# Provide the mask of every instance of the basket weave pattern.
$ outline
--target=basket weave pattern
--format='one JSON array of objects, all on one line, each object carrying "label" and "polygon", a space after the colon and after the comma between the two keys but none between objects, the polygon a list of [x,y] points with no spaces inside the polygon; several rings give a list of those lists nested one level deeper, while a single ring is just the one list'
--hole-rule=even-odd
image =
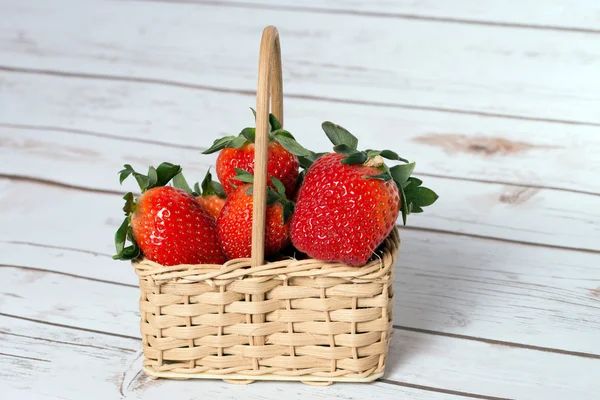
[{"label": "basket weave pattern", "polygon": [[[391,333],[393,268],[399,244],[398,234],[395,228],[382,247],[380,257],[359,268],[311,259],[299,261],[292,259],[274,262],[258,267],[250,267],[250,259],[232,260],[222,266],[207,265],[166,267],[144,259],[134,262],[142,293],[140,304],[145,370],[152,375],[167,371],[192,375],[202,373],[226,377],[231,374],[243,375],[257,379],[265,375],[305,378],[310,377],[333,378],[367,378],[383,372]],[[252,301],[252,295],[264,294],[264,301]],[[257,314],[265,317],[262,323],[252,323]]]}]

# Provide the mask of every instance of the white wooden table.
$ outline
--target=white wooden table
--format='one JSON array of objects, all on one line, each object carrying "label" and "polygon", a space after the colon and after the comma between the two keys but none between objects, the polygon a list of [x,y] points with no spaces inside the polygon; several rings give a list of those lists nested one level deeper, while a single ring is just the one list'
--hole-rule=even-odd
[{"label": "white wooden table", "polygon": [[[591,0],[463,1],[256,0],[202,1],[0,0],[0,398],[5,399],[308,399],[317,398],[368,399],[505,399],[598,399],[600,385],[600,2]],[[309,148],[326,149],[328,145],[318,126],[326,118],[340,123],[359,136],[364,147],[393,149],[418,161],[417,171],[442,197],[424,214],[410,217],[410,226],[402,229],[403,246],[396,269],[395,332],[385,378],[371,385],[337,384],[323,389],[292,383],[257,383],[244,387],[213,381],[150,381],[141,372],[137,279],[130,265],[111,260],[113,234],[121,219],[122,191],[133,188],[133,181],[120,188],[116,173],[125,162],[141,167],[167,160],[181,162],[192,179],[199,179],[215,158],[198,153],[216,138],[251,124],[260,32],[268,23],[277,25],[282,36],[287,126]]]}]

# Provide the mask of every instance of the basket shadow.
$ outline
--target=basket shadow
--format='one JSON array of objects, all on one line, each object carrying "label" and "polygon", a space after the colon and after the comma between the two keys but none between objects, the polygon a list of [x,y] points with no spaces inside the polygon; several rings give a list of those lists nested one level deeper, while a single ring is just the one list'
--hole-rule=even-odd
[{"label": "basket shadow", "polygon": [[[481,251],[472,245],[468,238],[436,233],[405,230],[401,235],[402,243],[395,267],[394,290],[394,333],[391,341],[386,370],[386,378],[394,371],[403,370],[412,357],[418,357],[419,353],[429,351],[439,333],[465,333],[471,321],[473,312],[482,300],[481,281],[487,279],[482,275],[490,273],[485,268],[486,260],[482,258]],[[500,253],[495,259],[501,258]]]}]

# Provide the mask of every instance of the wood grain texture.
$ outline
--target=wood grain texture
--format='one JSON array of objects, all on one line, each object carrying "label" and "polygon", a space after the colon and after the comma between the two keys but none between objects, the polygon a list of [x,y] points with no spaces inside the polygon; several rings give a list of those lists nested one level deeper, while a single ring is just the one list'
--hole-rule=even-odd
[{"label": "wood grain texture", "polygon": [[[581,7],[582,3],[575,0],[554,0],[550,2],[543,0],[530,0],[519,3],[518,8],[502,0],[457,0],[450,2],[443,0],[416,1],[410,0],[362,0],[334,0],[324,1],[314,0],[304,1],[300,4],[293,0],[226,0],[218,3],[236,7],[258,7],[291,9],[299,11],[366,15],[377,18],[388,18],[429,20],[444,23],[455,23],[503,26],[509,28],[541,29],[571,31],[585,31],[600,32],[600,6],[593,2],[586,3],[586,7]],[[165,2],[214,3],[216,1],[199,0],[156,0]]]},{"label": "wood grain texture", "polygon": [[[412,332],[396,331],[392,339],[386,379],[414,385],[420,385],[498,398],[561,398],[569,394],[575,398],[589,396],[600,388],[599,371],[600,360],[515,348],[511,348],[466,340]],[[136,290],[49,273],[11,268],[1,268],[4,314],[14,314],[47,322],[88,329],[101,330],[139,338],[138,320],[131,316],[129,307],[136,303],[130,298],[138,294]],[[49,300],[33,308],[27,300],[19,297],[32,291],[44,296]],[[16,355],[53,361],[57,357],[33,352],[21,352]],[[125,350],[121,373],[136,355]],[[129,339],[118,337],[119,347],[131,348]],[[94,320],[81,319],[82,312],[93,313]],[[58,340],[72,342],[69,336],[61,335]],[[109,365],[116,359],[104,353]],[[87,343],[105,347],[101,340]],[[74,303],[72,298],[86,299],[82,302]],[[92,370],[101,371],[97,364],[93,364]],[[581,375],[581,369],[589,372]],[[33,336],[38,336],[39,327]],[[8,299],[5,294],[14,295]],[[45,329],[47,325],[37,325]],[[85,332],[88,336],[94,332]]]},{"label": "wood grain texture", "polygon": [[[0,274],[0,383],[3,398],[80,399],[83,392],[101,398],[243,398],[444,399],[473,398],[589,399],[600,391],[600,318],[600,216],[600,139],[599,135],[600,13],[596,2],[530,0],[515,6],[499,0],[357,1],[224,0],[57,1],[0,1],[0,177]],[[391,148],[418,161],[417,173],[441,194],[441,201],[423,216],[411,216],[396,270],[394,334],[386,381],[370,385],[337,385],[327,388],[261,383],[242,388],[217,382],[148,381],[141,373],[137,279],[128,264],[111,261],[113,234],[121,219],[121,191],[114,172],[126,161],[140,167],[165,160],[180,161],[196,181],[215,158],[198,154],[218,136],[236,133],[253,122],[248,109],[255,95],[257,40],[264,25],[276,22],[282,29],[287,126],[308,148],[330,148],[318,125],[324,120],[339,122],[358,135],[364,148]]]},{"label": "wood grain texture", "polygon": [[220,381],[184,382],[162,380],[152,381],[141,372],[142,362],[139,340],[122,338],[43,324],[0,316],[0,351],[11,352],[0,356],[4,367],[0,371],[0,382],[3,388],[3,400],[20,400],[24,398],[59,399],[80,400],[83,392],[95,399],[161,399],[173,397],[174,393],[181,399],[211,398],[226,399],[252,398],[270,400],[279,400],[283,389],[288,399],[303,399],[307,397],[321,399],[335,397],[351,400],[369,399],[382,400],[396,397],[420,400],[449,400],[463,398],[438,392],[408,388],[379,382],[369,385],[355,385],[351,384],[337,385],[327,388],[316,388],[298,383],[258,383],[248,386],[231,385]]},{"label": "wood grain texture", "polygon": [[284,45],[284,78],[289,95],[430,109],[459,110],[478,113],[600,124],[597,108],[600,84],[596,77],[600,62],[600,35],[531,30],[525,37],[520,30],[457,24],[436,24],[430,21],[382,19],[353,15],[312,14],[302,19],[293,11],[237,8],[190,4],[171,4],[156,2],[82,2],[66,0],[42,4],[30,0],[20,2],[18,7],[3,3],[0,10],[5,18],[0,47],[4,66],[110,75],[135,79],[154,79],[202,85],[230,90],[254,91],[256,46],[255,39],[263,27],[276,20],[280,27]]},{"label": "wood grain texture", "polygon": [[[600,196],[545,189],[526,188],[499,184],[451,180],[429,176],[423,178],[443,199],[426,213],[410,216],[408,225],[413,228],[430,229],[540,244],[600,252],[600,244],[597,239],[600,229]],[[6,162],[0,165],[0,173],[6,176],[21,176],[52,181],[94,190],[106,190],[121,194],[128,190],[138,190],[134,180],[125,182],[123,187],[119,186],[116,171],[126,162],[142,169],[151,164],[156,165],[163,161],[181,163],[188,179],[193,182],[201,180],[209,166],[214,163],[215,156],[202,156],[197,149],[184,149],[144,143],[129,146],[120,141],[102,137],[89,136],[77,141],[79,135],[66,132],[46,131],[41,132],[36,129],[14,129],[0,126],[0,154]],[[118,216],[119,207],[116,203],[113,207],[113,216]]]},{"label": "wood grain texture", "polygon": [[[600,323],[596,316],[600,307],[600,299],[594,292],[600,285],[598,269],[600,255],[516,244],[427,232],[400,230],[403,244],[397,265],[395,293],[395,325],[451,334],[456,334],[600,355],[597,339]],[[46,270],[118,283],[116,290],[122,290],[129,297],[116,296],[128,311],[127,319],[136,312],[138,293],[136,289],[137,279],[129,264],[110,260],[113,250],[112,237],[121,220],[119,210],[122,200],[119,195],[106,195],[4,180],[0,188],[0,226],[11,226],[10,235],[0,235],[0,264]],[[36,206],[40,198],[53,200],[44,210]],[[97,309],[90,309],[89,318],[95,318]],[[123,321],[114,320],[115,327],[122,325]],[[80,311],[93,306],[87,303]],[[33,198],[25,193],[38,193]],[[98,289],[99,300],[103,289]]]},{"label": "wood grain texture", "polygon": [[[595,127],[563,125],[544,122],[520,121],[423,111],[385,108],[366,105],[355,105],[286,98],[286,127],[298,136],[298,140],[307,147],[319,151],[330,149],[331,145],[320,128],[321,121],[328,120],[341,123],[359,137],[363,148],[389,148],[418,161],[417,172],[447,177],[522,185],[526,187],[546,187],[600,194],[600,182],[596,178],[600,173],[600,138]],[[15,73],[0,73],[2,88],[0,92],[0,125],[4,139],[8,136],[13,141],[20,137],[45,136],[55,132],[71,133],[72,144],[93,140],[95,136],[121,138],[123,142],[111,141],[111,149],[129,149],[141,157],[143,150],[136,148],[136,141],[144,141],[175,149],[188,148],[199,152],[219,136],[237,133],[254,122],[248,107],[254,103],[253,95],[224,93],[165,86],[106,80],[96,80]],[[111,171],[119,167],[120,163],[108,166]],[[11,145],[3,141],[3,147]]]}]

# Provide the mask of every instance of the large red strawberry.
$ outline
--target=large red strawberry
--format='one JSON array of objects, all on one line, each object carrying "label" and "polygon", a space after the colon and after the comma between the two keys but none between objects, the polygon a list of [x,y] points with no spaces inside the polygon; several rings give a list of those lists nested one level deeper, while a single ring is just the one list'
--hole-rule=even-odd
[{"label": "large red strawberry", "polygon": [[[193,196],[185,191],[165,185],[181,171],[181,167],[168,163],[163,163],[157,168],[150,167],[148,175],[143,175],[136,172],[128,164],[121,172],[121,183],[128,175],[133,175],[139,183],[142,193],[136,200],[130,191],[124,197],[126,203],[124,209],[126,217],[115,236],[117,254],[112,258],[119,259],[132,259],[140,256],[140,251],[150,260],[166,266],[182,264],[223,264],[225,257],[218,243],[215,221],[203,209]],[[132,245],[125,247],[126,239],[130,240]]]},{"label": "large red strawberry", "polygon": [[[246,128],[237,136],[230,136],[218,139],[214,142],[212,147],[202,153],[209,154],[221,150],[216,162],[216,172],[225,192],[229,196],[241,182],[235,179],[236,174],[235,169],[241,169],[253,173],[254,169],[255,149],[254,150],[255,128]],[[299,171],[299,163],[298,156],[306,156],[309,152],[298,144],[290,133],[284,130],[274,116],[270,114],[270,124],[271,128],[270,139],[268,146],[268,155],[267,174],[280,180],[286,188],[286,195],[291,197],[295,189]],[[268,184],[273,187],[272,181],[268,178]]]},{"label": "large red strawberry", "polygon": [[[244,171],[238,170],[238,178],[244,182],[249,182],[238,187],[228,198],[217,221],[218,237],[224,252],[228,259],[251,257],[252,227],[253,200],[251,183],[253,176]],[[293,203],[286,199],[284,185],[276,178],[272,178],[273,183],[278,191],[268,188],[266,214],[264,255],[269,256],[278,252],[290,243],[289,236],[290,215],[293,211]]]},{"label": "large red strawberry", "polygon": [[[349,265],[358,266],[365,264],[376,249],[390,233],[401,209],[405,223],[407,214],[422,212],[422,208],[434,203],[438,196],[431,190],[421,186],[421,181],[410,176],[415,167],[390,150],[379,151],[369,150],[364,152],[356,150],[358,141],[354,136],[340,126],[327,122],[322,127],[334,145],[335,153],[326,154],[317,159],[308,170],[299,191],[290,234],[293,245],[299,250],[317,259],[343,262]],[[407,162],[388,169],[382,158]]]}]

